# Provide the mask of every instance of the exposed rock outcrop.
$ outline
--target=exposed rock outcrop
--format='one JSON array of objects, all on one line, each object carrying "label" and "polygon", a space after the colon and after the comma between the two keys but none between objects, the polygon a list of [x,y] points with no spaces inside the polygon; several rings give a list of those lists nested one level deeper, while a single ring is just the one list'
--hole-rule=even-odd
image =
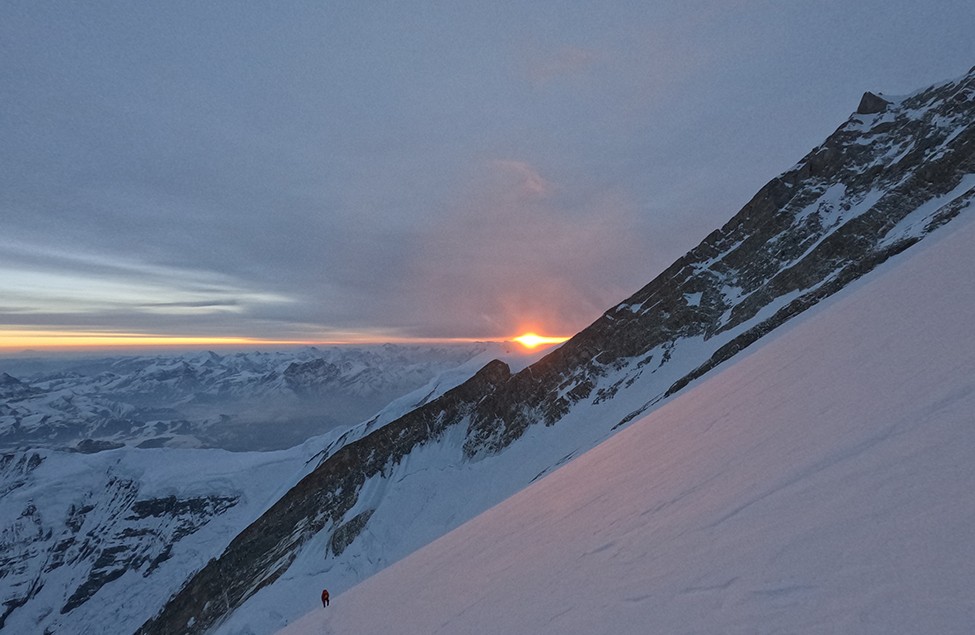
[{"label": "exposed rock outcrop", "polygon": [[[435,442],[449,429],[464,426],[463,456],[470,462],[504,451],[534,425],[559,425],[583,402],[592,405],[610,402],[622,391],[641,390],[642,405],[613,426],[625,423],[743,349],[779,325],[847,285],[971,206],[975,195],[975,72],[960,80],[939,85],[896,102],[865,95],[857,113],[791,169],[768,183],[738,214],[648,284],[542,360],[511,377],[502,363],[493,361],[468,382],[365,437],[336,451],[231,543],[221,557],[205,565],[140,633],[206,632],[264,586],[273,582],[290,566],[302,544],[323,530],[331,544],[346,547],[370,520],[352,512],[363,484],[422,445]],[[607,425],[604,421],[579,423],[573,425]]]},{"label": "exposed rock outcrop", "polygon": [[882,112],[890,105],[890,102],[880,96],[868,91],[864,93],[855,114],[874,114]]},{"label": "exposed rock outcrop", "polygon": [[473,415],[466,450],[470,456],[502,450],[535,422],[553,424],[577,402],[593,395],[602,376],[624,374],[614,382],[622,386],[643,372],[640,360],[672,356],[685,339],[698,338],[713,345],[713,350],[690,372],[648,399],[647,406],[674,392],[744,348],[785,321],[833,293],[957,215],[975,196],[975,82],[975,73],[914,95],[879,115],[855,115],[790,170],[768,183],[735,217],[644,287],[534,366],[512,378],[508,385],[481,403]]},{"label": "exposed rock outcrop", "polygon": [[511,376],[506,364],[493,360],[467,382],[405,416],[342,448],[326,459],[256,521],[237,536],[220,558],[209,562],[169,603],[164,612],[143,626],[140,632],[151,633],[203,632],[251,595],[272,582],[285,572],[302,544],[326,527],[346,536],[337,540],[340,544],[350,537],[349,521],[360,531],[369,518],[344,521],[345,514],[355,506],[361,488],[366,480],[397,463],[417,446],[436,441],[447,427],[464,421],[478,401],[504,384]]}]

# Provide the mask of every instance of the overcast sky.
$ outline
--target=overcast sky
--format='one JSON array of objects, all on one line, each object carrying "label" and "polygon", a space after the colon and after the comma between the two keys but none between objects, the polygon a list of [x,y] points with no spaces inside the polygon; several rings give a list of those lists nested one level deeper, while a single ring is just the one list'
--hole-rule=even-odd
[{"label": "overcast sky", "polygon": [[850,116],[865,89],[899,95],[963,74],[975,64],[975,1],[844,1],[413,2],[49,2],[6,0],[0,4],[0,329],[70,330],[287,339],[500,338],[532,325],[551,334],[572,334],[643,285],[734,214],[767,181],[788,168]]}]

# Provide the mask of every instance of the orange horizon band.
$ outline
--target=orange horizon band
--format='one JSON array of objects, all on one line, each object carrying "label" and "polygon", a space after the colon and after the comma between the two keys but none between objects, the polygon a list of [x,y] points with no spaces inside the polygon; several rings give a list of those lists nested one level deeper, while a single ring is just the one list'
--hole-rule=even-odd
[{"label": "orange horizon band", "polygon": [[565,342],[568,337],[550,337],[527,333],[517,337],[497,338],[425,338],[362,336],[339,337],[331,339],[278,339],[236,336],[217,337],[195,336],[170,336],[154,334],[83,332],[62,331],[37,331],[21,330],[0,332],[0,351],[21,351],[25,349],[68,349],[142,347],[217,346],[299,346],[400,343],[462,343],[514,341],[530,349],[543,345]]}]

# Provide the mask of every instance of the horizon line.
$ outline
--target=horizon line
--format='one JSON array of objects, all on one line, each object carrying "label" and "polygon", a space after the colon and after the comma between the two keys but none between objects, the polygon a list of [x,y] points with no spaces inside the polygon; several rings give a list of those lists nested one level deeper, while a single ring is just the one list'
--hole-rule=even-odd
[{"label": "horizon line", "polygon": [[[56,353],[115,351],[145,349],[156,350],[250,348],[278,348],[328,346],[438,344],[470,344],[482,342],[517,343],[527,348],[534,348],[518,341],[519,334],[502,337],[485,337],[477,338],[443,337],[365,336],[350,333],[348,337],[323,338],[283,339],[240,336],[190,336],[82,331],[0,331],[0,356],[10,356],[37,353],[47,354]],[[545,344],[552,345],[566,341],[570,337],[556,336],[544,337]]]}]

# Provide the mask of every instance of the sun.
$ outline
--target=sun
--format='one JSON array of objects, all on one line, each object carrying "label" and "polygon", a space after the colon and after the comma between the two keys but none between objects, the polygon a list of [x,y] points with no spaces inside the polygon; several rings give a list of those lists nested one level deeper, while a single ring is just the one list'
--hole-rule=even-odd
[{"label": "sun", "polygon": [[529,332],[514,338],[514,341],[518,342],[527,348],[533,349],[543,345],[556,344],[561,343],[569,339],[568,337],[558,337],[540,336],[533,332]]}]

